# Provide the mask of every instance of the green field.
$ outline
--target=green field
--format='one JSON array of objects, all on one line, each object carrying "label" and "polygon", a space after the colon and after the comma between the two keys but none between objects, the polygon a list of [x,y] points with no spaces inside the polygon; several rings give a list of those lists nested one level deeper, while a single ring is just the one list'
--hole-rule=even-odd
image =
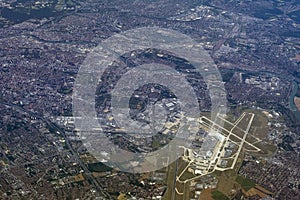
[{"label": "green field", "polygon": [[255,183],[249,179],[245,178],[241,176],[237,176],[236,180],[241,186],[245,191],[247,191],[255,186]]},{"label": "green field", "polygon": [[214,200],[229,200],[229,198],[221,192],[217,190],[212,192],[212,196]]},{"label": "green field", "polygon": [[88,169],[92,172],[103,172],[110,171],[113,169],[100,162],[98,163],[89,163],[88,165]]}]

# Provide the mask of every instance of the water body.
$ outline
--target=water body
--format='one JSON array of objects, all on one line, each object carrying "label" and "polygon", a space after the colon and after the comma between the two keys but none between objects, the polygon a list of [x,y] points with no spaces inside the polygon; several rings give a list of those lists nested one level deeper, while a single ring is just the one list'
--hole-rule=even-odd
[{"label": "water body", "polygon": [[295,104],[294,99],[297,93],[298,88],[298,84],[294,81],[293,83],[293,87],[292,92],[290,96],[289,101],[290,107],[297,119],[300,120],[300,112],[297,108]]}]

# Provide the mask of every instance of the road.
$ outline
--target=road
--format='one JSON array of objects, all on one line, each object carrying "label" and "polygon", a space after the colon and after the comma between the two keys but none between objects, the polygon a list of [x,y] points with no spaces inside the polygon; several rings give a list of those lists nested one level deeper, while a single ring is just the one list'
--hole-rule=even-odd
[{"label": "road", "polygon": [[174,176],[174,180],[173,184],[172,193],[171,200],[175,200],[176,195],[175,191],[176,187],[176,179],[178,168],[178,156],[177,154],[177,158],[175,162]]},{"label": "road", "polygon": [[48,119],[33,112],[15,104],[10,103],[5,101],[2,99],[0,99],[0,104],[6,105],[17,109],[27,113],[32,116],[43,121],[44,122],[50,127],[54,130],[58,132],[64,137],[66,144],[66,145],[77,162],[85,172],[84,175],[85,175],[87,179],[91,181],[93,185],[96,189],[98,193],[98,196],[102,196],[106,198],[107,199],[112,199],[112,197],[106,192],[103,189],[97,180],[92,175],[92,174],[87,167],[82,161],[76,151],[75,151],[70,143],[70,142],[66,136],[66,135],[65,131],[56,124],[52,122]]},{"label": "road", "polygon": [[234,35],[239,33],[240,29],[240,25],[236,23],[231,30],[231,31],[224,35],[224,36],[221,40],[217,41],[213,48],[212,53],[213,56],[217,51],[219,51],[221,47],[226,41],[234,36]]}]

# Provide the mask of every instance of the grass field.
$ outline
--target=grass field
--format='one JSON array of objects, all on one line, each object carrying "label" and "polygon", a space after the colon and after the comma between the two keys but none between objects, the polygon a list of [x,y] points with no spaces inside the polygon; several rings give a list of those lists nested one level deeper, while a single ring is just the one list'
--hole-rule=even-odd
[{"label": "grass field", "polygon": [[237,174],[234,170],[226,170],[228,171],[221,172],[217,172],[217,178],[219,182],[218,183],[217,187],[218,191],[219,191],[226,195],[226,196],[230,196],[231,194],[232,189],[238,187],[236,182],[236,178]]},{"label": "grass field", "polygon": [[214,200],[229,200],[229,198],[221,192],[217,190],[212,192],[212,196]]},{"label": "grass field", "polygon": [[252,125],[249,131],[250,134],[253,135],[258,138],[262,140],[266,138],[267,135],[269,130],[268,125],[268,119],[267,117],[262,111],[253,109],[249,109],[245,111],[247,112],[251,112],[255,114],[255,116],[253,120]]},{"label": "grass field", "polygon": [[[267,116],[263,111],[263,110],[252,109],[248,109],[244,108],[245,109],[240,109],[239,112],[253,113],[255,116],[253,120],[252,125],[249,131],[249,134],[246,139],[248,142],[253,143],[257,141],[257,139],[263,140],[261,142],[254,144],[258,147],[263,151],[257,152],[251,152],[250,151],[251,155],[258,156],[270,156],[277,150],[276,146],[265,142],[268,134],[269,130],[268,124],[269,120]],[[244,149],[252,151],[256,150],[254,148],[246,144],[244,144]],[[235,118],[229,114],[230,118]]]},{"label": "grass field", "polygon": [[241,186],[245,191],[247,191],[254,187],[255,187],[255,183],[249,179],[245,178],[241,176],[237,176],[236,180]]},{"label": "grass field", "polygon": [[239,190],[242,187],[236,181],[238,171],[242,163],[243,159],[243,155],[240,155],[234,168],[235,169],[224,171],[216,171],[212,174],[215,175],[218,180],[217,190],[225,195],[225,196],[230,197],[234,196],[235,194],[234,190],[235,191]]}]

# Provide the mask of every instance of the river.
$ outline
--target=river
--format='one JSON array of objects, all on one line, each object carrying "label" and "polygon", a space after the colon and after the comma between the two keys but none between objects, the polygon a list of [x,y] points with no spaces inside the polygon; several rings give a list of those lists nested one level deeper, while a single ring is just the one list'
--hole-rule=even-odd
[{"label": "river", "polygon": [[298,120],[300,120],[300,112],[297,108],[295,104],[294,99],[297,93],[298,88],[298,84],[294,81],[293,82],[293,87],[289,100],[290,107],[292,111]]}]

